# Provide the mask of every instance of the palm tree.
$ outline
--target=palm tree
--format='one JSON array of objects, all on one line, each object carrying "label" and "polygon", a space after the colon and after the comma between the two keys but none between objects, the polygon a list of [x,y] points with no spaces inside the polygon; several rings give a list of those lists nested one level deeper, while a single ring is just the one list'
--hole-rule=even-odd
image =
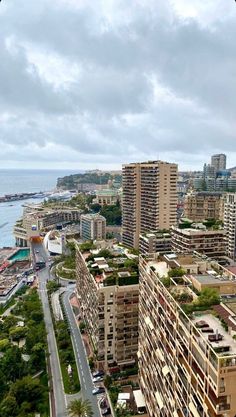
[{"label": "palm tree", "polygon": [[90,400],[83,400],[79,399],[73,401],[69,404],[68,409],[69,412],[72,417],[92,417],[93,415],[93,413],[91,405],[89,401]]}]

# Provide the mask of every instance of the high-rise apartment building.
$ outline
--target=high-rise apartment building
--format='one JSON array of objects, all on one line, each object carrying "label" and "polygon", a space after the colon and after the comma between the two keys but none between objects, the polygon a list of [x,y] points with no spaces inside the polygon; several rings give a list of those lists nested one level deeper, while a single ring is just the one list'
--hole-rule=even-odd
[{"label": "high-rise apartment building", "polygon": [[139,237],[140,233],[165,229],[169,230],[172,225],[176,224],[177,200],[177,165],[160,161],[149,161],[151,162],[132,163],[123,166],[122,172],[123,182],[123,192],[122,213],[123,221],[123,242],[126,246],[139,248]]},{"label": "high-rise apartment building", "polygon": [[203,220],[210,219],[223,220],[223,202],[222,193],[216,192],[204,192],[200,192],[190,193],[185,196],[184,205],[184,217],[188,218],[194,222],[202,222]]},{"label": "high-rise apartment building", "polygon": [[85,214],[81,215],[80,220],[80,234],[82,239],[85,240],[101,240],[106,238],[106,218],[98,214],[92,214],[88,213],[90,214]]},{"label": "high-rise apartment building", "polygon": [[99,367],[106,370],[110,370],[115,367],[121,367],[131,365],[137,361],[138,339],[138,310],[139,288],[139,280],[138,271],[129,271],[129,268],[125,269],[124,264],[127,259],[124,255],[120,256],[118,255],[110,259],[95,257],[93,261],[86,262],[86,254],[81,253],[77,247],[76,260],[77,288],[77,293],[80,304],[80,310],[90,338]]},{"label": "high-rise apartment building", "polygon": [[[234,336],[236,328],[235,313],[230,310],[230,304],[213,306],[211,309],[206,302],[205,312],[203,304],[200,311],[193,312],[197,303],[198,297],[188,284],[182,278],[178,284],[178,279],[162,280],[158,268],[158,261],[153,257],[144,258],[140,255],[140,297],[139,320],[139,344],[138,357],[141,389],[145,399],[149,417],[236,417],[236,347]],[[189,311],[186,307],[184,299],[188,301]]]},{"label": "high-rise apartment building", "polygon": [[226,252],[228,257],[232,259],[236,259],[236,193],[227,193],[224,197],[224,227],[226,234]]},{"label": "high-rise apartment building", "polygon": [[226,168],[226,155],[224,154],[216,154],[211,156],[211,166],[215,168],[216,171],[225,170]]}]

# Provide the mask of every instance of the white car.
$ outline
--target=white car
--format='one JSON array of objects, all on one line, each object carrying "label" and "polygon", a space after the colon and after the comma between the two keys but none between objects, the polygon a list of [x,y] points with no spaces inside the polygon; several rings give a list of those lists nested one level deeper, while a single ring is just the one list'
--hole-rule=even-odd
[{"label": "white car", "polygon": [[99,382],[103,380],[103,376],[96,376],[98,377],[93,377],[92,381],[95,382],[93,383]]},{"label": "white car", "polygon": [[97,395],[105,392],[105,388],[100,386],[98,387],[93,389],[92,392],[93,395]]}]

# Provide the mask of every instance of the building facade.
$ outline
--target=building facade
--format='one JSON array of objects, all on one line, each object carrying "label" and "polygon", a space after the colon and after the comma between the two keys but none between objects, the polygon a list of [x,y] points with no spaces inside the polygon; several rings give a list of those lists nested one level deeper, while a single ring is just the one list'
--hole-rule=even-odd
[{"label": "building facade", "polygon": [[144,254],[147,253],[156,253],[163,254],[170,253],[172,248],[171,243],[171,236],[170,232],[161,232],[160,230],[160,232],[140,234],[139,245],[139,249],[140,253]]},{"label": "building facade", "polygon": [[120,195],[117,189],[116,189],[106,188],[108,189],[96,190],[96,197],[93,201],[93,204],[98,204],[102,206],[111,206],[117,204],[120,198]]},{"label": "building facade", "polygon": [[227,193],[224,197],[224,228],[226,232],[226,252],[228,257],[234,260],[235,260],[236,256],[236,193]]},{"label": "building facade", "polygon": [[227,332],[223,327],[222,322],[213,314],[203,312],[197,315],[187,315],[184,311],[183,305],[175,300],[171,292],[171,287],[166,287],[155,271],[155,259],[140,257],[140,299],[139,318],[139,344],[138,357],[141,389],[145,399],[149,417],[236,417],[236,351],[233,337],[236,327],[232,323]]},{"label": "building facade", "polygon": [[106,238],[106,218],[98,214],[82,214],[80,218],[80,235],[83,240],[102,240]]},{"label": "building facade", "polygon": [[134,163],[124,165],[122,170],[123,188],[122,210],[123,234],[122,241],[126,246],[139,248],[139,237],[140,233],[165,229],[169,230],[171,226],[176,224],[177,208],[177,165],[159,161],[150,161],[152,162]]},{"label": "building facade", "polygon": [[198,192],[187,194],[184,201],[184,217],[188,218],[194,222],[202,222],[203,220],[210,219],[223,220],[223,202],[222,193],[212,192],[206,192]]},{"label": "building facade", "polygon": [[226,168],[226,155],[224,154],[216,154],[211,156],[211,166],[215,168],[216,171],[225,170]]},{"label": "building facade", "polygon": [[207,256],[211,258],[221,258],[226,256],[226,249],[225,230],[221,229],[217,230],[210,230],[202,228],[188,228],[182,229],[174,226],[171,228],[172,244],[172,250],[177,253],[191,253],[196,251]]},{"label": "building facade", "polygon": [[44,208],[41,206],[29,206],[25,208],[23,215],[23,219],[17,221],[13,231],[16,241],[16,246],[27,246],[32,238],[40,237],[40,233],[48,231],[54,228],[59,224],[72,223],[76,223],[80,220],[81,210],[75,209],[56,209]]},{"label": "building facade", "polygon": [[107,370],[117,366],[121,367],[134,364],[137,360],[138,340],[138,310],[139,284],[128,283],[128,279],[126,285],[120,285],[111,281],[106,283],[101,278],[97,279],[90,271],[83,254],[77,248],[76,261],[77,287],[77,292],[82,316],[96,353],[98,363],[100,368]]}]

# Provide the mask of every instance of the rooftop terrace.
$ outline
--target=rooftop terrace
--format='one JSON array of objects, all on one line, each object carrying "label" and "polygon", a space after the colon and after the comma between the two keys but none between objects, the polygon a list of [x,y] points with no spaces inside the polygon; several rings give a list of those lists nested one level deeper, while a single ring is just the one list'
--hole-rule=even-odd
[{"label": "rooftop terrace", "polygon": [[[236,354],[236,342],[232,336],[228,333],[220,320],[212,314],[208,314],[202,313],[204,314],[198,314],[193,320],[194,324],[200,329],[202,335],[211,345],[214,350],[218,353],[223,353]],[[199,339],[199,343],[201,343],[200,338]],[[198,327],[203,326],[205,327]]]},{"label": "rooftop terrace", "polygon": [[[235,281],[229,280],[229,278],[220,276],[218,277],[206,274],[201,275],[197,275],[197,279],[204,284],[210,284],[198,294],[187,275],[176,277],[170,275],[171,268],[167,268],[167,263],[156,260],[154,256],[141,257],[141,263],[144,258],[150,268],[151,273],[156,273],[156,279],[160,281],[160,285],[164,286],[169,295],[167,299],[172,304],[174,309],[180,309],[186,318],[186,324],[189,329],[187,322],[187,318],[195,327],[194,333],[199,340],[199,344],[203,344],[203,340],[208,343],[217,356],[222,357],[236,355],[236,327],[236,300],[227,304],[220,303],[221,298],[215,288],[210,288],[211,284],[229,283],[234,287]],[[227,296],[229,300],[231,296]]]},{"label": "rooftop terrace", "polygon": [[111,250],[106,249],[102,249],[94,254],[94,250],[91,251],[90,255],[84,253],[83,256],[90,272],[99,286],[124,285],[131,285],[138,284],[139,280],[138,265],[138,259],[129,259],[125,254],[115,250],[114,251],[112,247]]}]

